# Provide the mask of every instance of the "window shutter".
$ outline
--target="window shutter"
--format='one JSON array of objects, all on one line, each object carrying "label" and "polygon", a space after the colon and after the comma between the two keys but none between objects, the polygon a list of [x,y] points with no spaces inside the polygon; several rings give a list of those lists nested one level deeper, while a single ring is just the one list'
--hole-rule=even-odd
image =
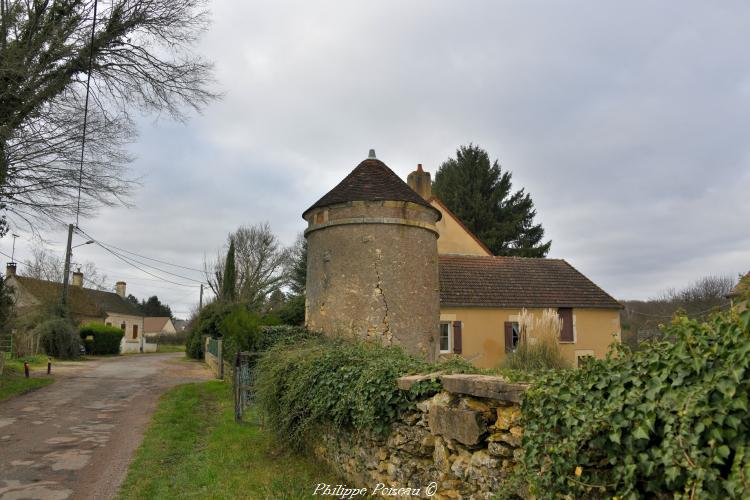
[{"label": "window shutter", "polygon": [[558,314],[562,321],[562,327],[560,335],[560,342],[574,342],[573,317],[573,312],[572,308],[558,308]]},{"label": "window shutter", "polygon": [[508,321],[507,320],[504,324],[505,351],[507,353],[513,352],[513,323]]},{"label": "window shutter", "polygon": [[453,321],[453,352],[457,354],[462,354],[462,321]]}]

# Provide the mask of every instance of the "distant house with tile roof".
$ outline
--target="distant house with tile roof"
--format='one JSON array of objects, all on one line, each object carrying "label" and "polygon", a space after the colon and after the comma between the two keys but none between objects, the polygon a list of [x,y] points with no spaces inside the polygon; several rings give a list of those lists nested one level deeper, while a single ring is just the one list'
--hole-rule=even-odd
[{"label": "distant house with tile roof", "polygon": [[546,309],[555,309],[563,322],[560,344],[563,354],[575,365],[583,358],[590,356],[602,358],[613,341],[619,341],[621,335],[620,316],[621,304],[563,259],[509,257],[495,256],[440,199],[432,195],[430,174],[419,165],[407,178],[408,185],[443,216],[436,224],[439,235],[437,242],[440,290],[440,328],[439,349],[442,354],[460,354],[481,367],[495,367],[516,348],[519,337],[518,316],[523,308],[533,314],[539,314]]},{"label": "distant house with tile roof", "polygon": [[[83,287],[83,274],[74,271],[68,293],[68,304],[73,320],[79,324],[95,322],[121,328],[124,333],[120,352],[141,352],[144,341],[144,319],[138,308],[126,299],[126,282],[116,283],[116,292],[97,290]],[[18,315],[33,314],[49,309],[60,301],[63,287],[60,283],[16,275],[16,264],[10,262],[6,268],[6,285],[12,290]]]},{"label": "distant house with tile roof", "polygon": [[171,318],[169,317],[144,317],[144,334],[148,336],[165,334],[167,335],[176,334],[177,330]]}]

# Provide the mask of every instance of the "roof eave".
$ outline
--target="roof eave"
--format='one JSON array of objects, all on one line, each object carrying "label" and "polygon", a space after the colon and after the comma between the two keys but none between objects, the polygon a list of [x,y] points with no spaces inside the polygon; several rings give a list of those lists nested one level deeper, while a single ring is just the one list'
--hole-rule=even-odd
[{"label": "roof eave", "polygon": [[621,310],[625,307],[621,304],[613,305],[606,305],[602,304],[598,305],[575,303],[567,303],[540,305],[538,304],[505,304],[495,303],[491,304],[461,303],[453,303],[440,301],[440,308],[460,308],[464,307],[469,308],[500,309],[537,309],[560,308],[593,309],[612,309]]}]

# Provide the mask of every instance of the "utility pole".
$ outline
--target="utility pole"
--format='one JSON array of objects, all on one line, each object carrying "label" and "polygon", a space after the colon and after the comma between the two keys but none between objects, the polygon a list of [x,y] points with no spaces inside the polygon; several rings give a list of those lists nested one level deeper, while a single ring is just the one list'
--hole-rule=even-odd
[{"label": "utility pole", "polygon": [[199,308],[199,312],[202,308],[203,298],[203,283],[201,283],[200,287],[200,291]]},{"label": "utility pole", "polygon": [[69,284],[70,265],[71,261],[72,247],[72,241],[74,226],[73,224],[69,224],[68,231],[67,245],[66,250],[64,272],[63,281],[62,304],[63,306],[67,305],[67,300]]}]

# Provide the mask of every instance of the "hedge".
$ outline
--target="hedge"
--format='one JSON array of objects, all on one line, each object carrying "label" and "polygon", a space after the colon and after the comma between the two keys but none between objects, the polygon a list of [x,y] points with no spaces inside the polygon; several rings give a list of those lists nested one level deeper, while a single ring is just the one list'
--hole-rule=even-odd
[{"label": "hedge", "polygon": [[621,498],[750,498],[750,309],[741,314],[735,310],[718,315],[704,323],[680,316],[664,329],[668,341],[653,342],[638,352],[632,352],[625,346],[616,346],[605,360],[592,361],[580,369],[545,373],[537,379],[523,400],[524,457],[515,475],[517,481],[527,483],[530,493],[540,498],[616,497]]},{"label": "hedge", "polygon": [[257,364],[256,386],[258,405],[276,438],[283,443],[297,449],[303,447],[310,432],[318,425],[348,426],[357,429],[384,433],[399,413],[415,403],[417,396],[441,389],[437,383],[416,384],[409,393],[398,389],[396,380],[403,375],[436,371],[476,371],[468,362],[458,359],[446,364],[436,365],[411,356],[398,347],[385,347],[361,341],[302,335],[284,335],[278,326],[274,332],[280,336]]},{"label": "hedge", "polygon": [[87,354],[95,354],[99,355],[110,354],[119,354],[121,343],[124,333],[121,329],[99,323],[90,323],[80,327],[79,332],[81,339],[83,339]]}]

